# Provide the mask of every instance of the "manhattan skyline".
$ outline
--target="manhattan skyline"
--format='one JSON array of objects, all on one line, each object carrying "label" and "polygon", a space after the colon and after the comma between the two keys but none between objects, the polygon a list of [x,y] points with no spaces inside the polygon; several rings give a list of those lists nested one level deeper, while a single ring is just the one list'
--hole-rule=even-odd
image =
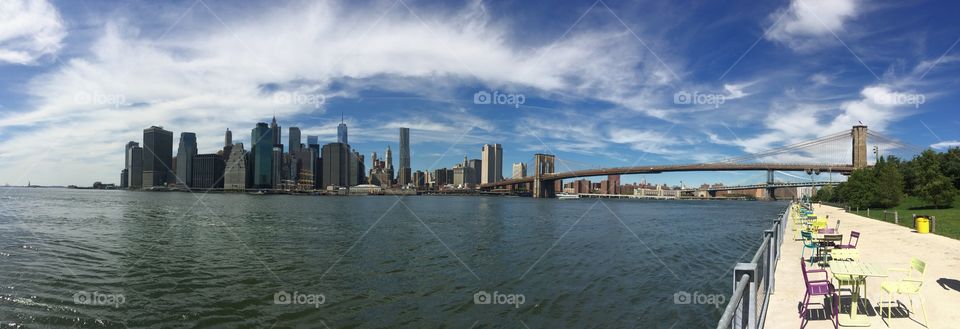
[{"label": "manhattan skyline", "polygon": [[[860,121],[877,131],[915,145],[939,149],[958,144],[956,103],[959,29],[950,23],[951,2],[906,4],[844,0],[831,2],[794,0],[757,4],[742,2],[694,6],[606,1],[567,2],[556,6],[537,2],[519,4],[476,1],[452,4],[424,2],[351,3],[176,1],[164,4],[54,1],[14,1],[3,9],[3,17],[16,17],[35,24],[0,23],[0,88],[0,184],[87,185],[95,181],[116,182],[125,142],[141,140],[142,129],[156,124],[175,132],[174,148],[181,131],[196,132],[199,153],[209,153],[222,145],[224,129],[233,128],[249,149],[246,130],[276,115],[284,128],[295,126],[325,142],[335,141],[340,120],[349,126],[350,144],[364,155],[390,147],[398,153],[397,128],[410,127],[411,169],[451,167],[465,155],[476,159],[483,144],[503,144],[503,165],[528,161],[532,153],[545,152],[574,161],[610,167],[643,164],[698,163],[751,153],[847,129]],[[754,183],[763,177],[741,173],[626,175],[622,181]],[[696,104],[699,96],[722,96],[723,102]],[[484,103],[483,92],[495,99]]]}]

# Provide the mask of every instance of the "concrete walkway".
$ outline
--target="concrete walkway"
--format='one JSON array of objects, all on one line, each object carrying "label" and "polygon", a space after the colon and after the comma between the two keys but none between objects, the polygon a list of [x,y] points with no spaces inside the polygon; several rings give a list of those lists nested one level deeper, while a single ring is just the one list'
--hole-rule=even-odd
[{"label": "concrete walkway", "polygon": [[[924,299],[930,328],[960,328],[960,241],[933,234],[918,234],[905,227],[847,213],[843,209],[826,206],[815,206],[814,212],[820,216],[829,215],[829,225],[833,226],[840,219],[840,231],[847,243],[850,231],[859,231],[861,236],[858,246],[862,261],[878,264],[884,269],[892,267],[908,267],[911,256],[926,261],[927,267],[923,279],[922,295]],[[801,322],[798,311],[798,305],[803,299],[805,288],[799,262],[803,243],[792,239],[793,229],[788,227],[776,276],[776,287],[768,311],[765,328],[798,328]],[[867,306],[860,306],[860,314],[867,310],[872,328],[922,328],[923,317],[916,297],[913,304],[916,312],[907,317],[903,308],[894,310],[894,319],[882,319],[876,309],[882,297],[880,285],[884,278],[867,278]],[[807,323],[806,328],[833,328],[832,320],[815,320]],[[849,298],[842,298],[842,313],[849,313]],[[894,296],[908,309],[910,304],[907,296]],[[824,300],[812,297],[810,302]],[[841,296],[847,296],[849,292],[843,291]],[[819,309],[818,305],[812,305],[811,309]]]}]

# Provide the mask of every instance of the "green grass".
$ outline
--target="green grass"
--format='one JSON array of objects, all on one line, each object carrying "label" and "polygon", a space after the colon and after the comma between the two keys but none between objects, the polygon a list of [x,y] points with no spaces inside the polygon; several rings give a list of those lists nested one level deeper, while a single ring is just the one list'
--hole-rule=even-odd
[{"label": "green grass", "polygon": [[928,206],[921,200],[917,198],[907,196],[897,207],[886,209],[870,209],[869,217],[866,210],[862,208],[859,212],[853,209],[849,212],[863,216],[880,220],[884,220],[884,210],[888,211],[885,221],[894,222],[893,211],[897,211],[899,216],[899,225],[913,228],[912,214],[936,216],[936,234],[942,235],[956,239],[960,239],[960,198],[955,200],[952,208],[936,209]]}]

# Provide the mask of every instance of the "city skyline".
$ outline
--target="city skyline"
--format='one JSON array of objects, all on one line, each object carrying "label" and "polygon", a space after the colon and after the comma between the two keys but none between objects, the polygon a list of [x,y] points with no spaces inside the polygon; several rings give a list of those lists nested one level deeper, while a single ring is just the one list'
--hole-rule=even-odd
[{"label": "city skyline", "polygon": [[[542,7],[534,3],[409,4],[409,9],[384,4],[361,8],[348,3],[229,3],[209,0],[204,7],[185,0],[153,5],[134,1],[122,8],[105,1],[37,1],[36,7],[12,6],[12,17],[34,18],[44,29],[9,30],[14,36],[50,42],[27,47],[0,39],[0,49],[19,55],[0,58],[0,118],[0,184],[76,185],[117,181],[115,164],[124,162],[123,142],[137,140],[143,128],[155,125],[196,133],[199,150],[215,150],[228,126],[244,137],[250,123],[284,117],[282,127],[299,127],[303,135],[335,140],[341,119],[350,127],[350,145],[364,154],[390,146],[398,153],[397,128],[411,127],[411,168],[450,167],[465,153],[475,154],[484,144],[503,144],[505,164],[529,161],[531,153],[551,153],[565,159],[610,167],[643,164],[698,163],[743,155],[841,131],[858,122],[911,144],[939,149],[960,144],[955,128],[960,122],[951,105],[960,100],[957,90],[958,55],[955,48],[960,29],[951,24],[944,8],[929,11],[931,4],[892,4],[886,7],[852,0],[840,0],[835,7],[810,1],[821,22],[804,13],[796,1],[694,6],[685,14],[670,10],[648,11],[644,5],[614,2],[566,3]],[[639,181],[729,183],[762,181],[763,176],[741,173],[691,173],[623,176],[623,183]],[[403,44],[423,44],[407,62],[394,61],[403,48],[367,46],[399,37]],[[526,11],[536,6],[536,19],[521,20],[488,13]],[[705,16],[725,22],[708,30],[699,23]],[[361,42],[330,42],[360,38],[355,32],[371,29]],[[281,32],[291,30],[316,32],[309,36]],[[373,24],[382,13],[387,25]],[[36,152],[36,141],[42,141],[42,152]],[[666,10],[672,5],[651,3]],[[594,63],[588,71],[580,63]]]}]

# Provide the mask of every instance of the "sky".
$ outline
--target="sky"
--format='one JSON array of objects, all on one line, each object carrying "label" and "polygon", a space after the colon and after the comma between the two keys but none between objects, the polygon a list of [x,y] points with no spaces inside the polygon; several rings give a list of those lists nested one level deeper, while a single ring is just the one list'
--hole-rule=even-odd
[{"label": "sky", "polygon": [[[214,153],[222,147],[224,130],[232,129],[235,142],[249,143],[251,128],[275,116],[284,130],[293,125],[325,142],[334,142],[341,117],[348,126],[351,146],[368,157],[391,146],[397,159],[399,127],[410,127],[413,170],[451,167],[466,157],[479,158],[483,143],[503,144],[505,171],[514,162],[530,162],[535,152],[554,154],[560,158],[559,170],[638,165],[716,162],[842,132],[861,122],[872,131],[920,148],[942,149],[960,144],[960,114],[955,105],[960,98],[960,25],[956,24],[957,1],[786,0],[782,1],[414,1],[245,1],[189,0],[177,1],[3,0],[0,4],[0,184],[89,185],[95,181],[118,183],[127,141],[141,141],[143,129],[156,124],[174,132],[196,132],[200,153]],[[763,172],[702,173],[624,176],[624,182],[753,184],[766,180]],[[843,151],[811,151],[768,158],[769,162],[837,162]],[[843,179],[784,172],[777,179]],[[911,155],[917,148],[900,150],[879,143],[881,153]]]}]

